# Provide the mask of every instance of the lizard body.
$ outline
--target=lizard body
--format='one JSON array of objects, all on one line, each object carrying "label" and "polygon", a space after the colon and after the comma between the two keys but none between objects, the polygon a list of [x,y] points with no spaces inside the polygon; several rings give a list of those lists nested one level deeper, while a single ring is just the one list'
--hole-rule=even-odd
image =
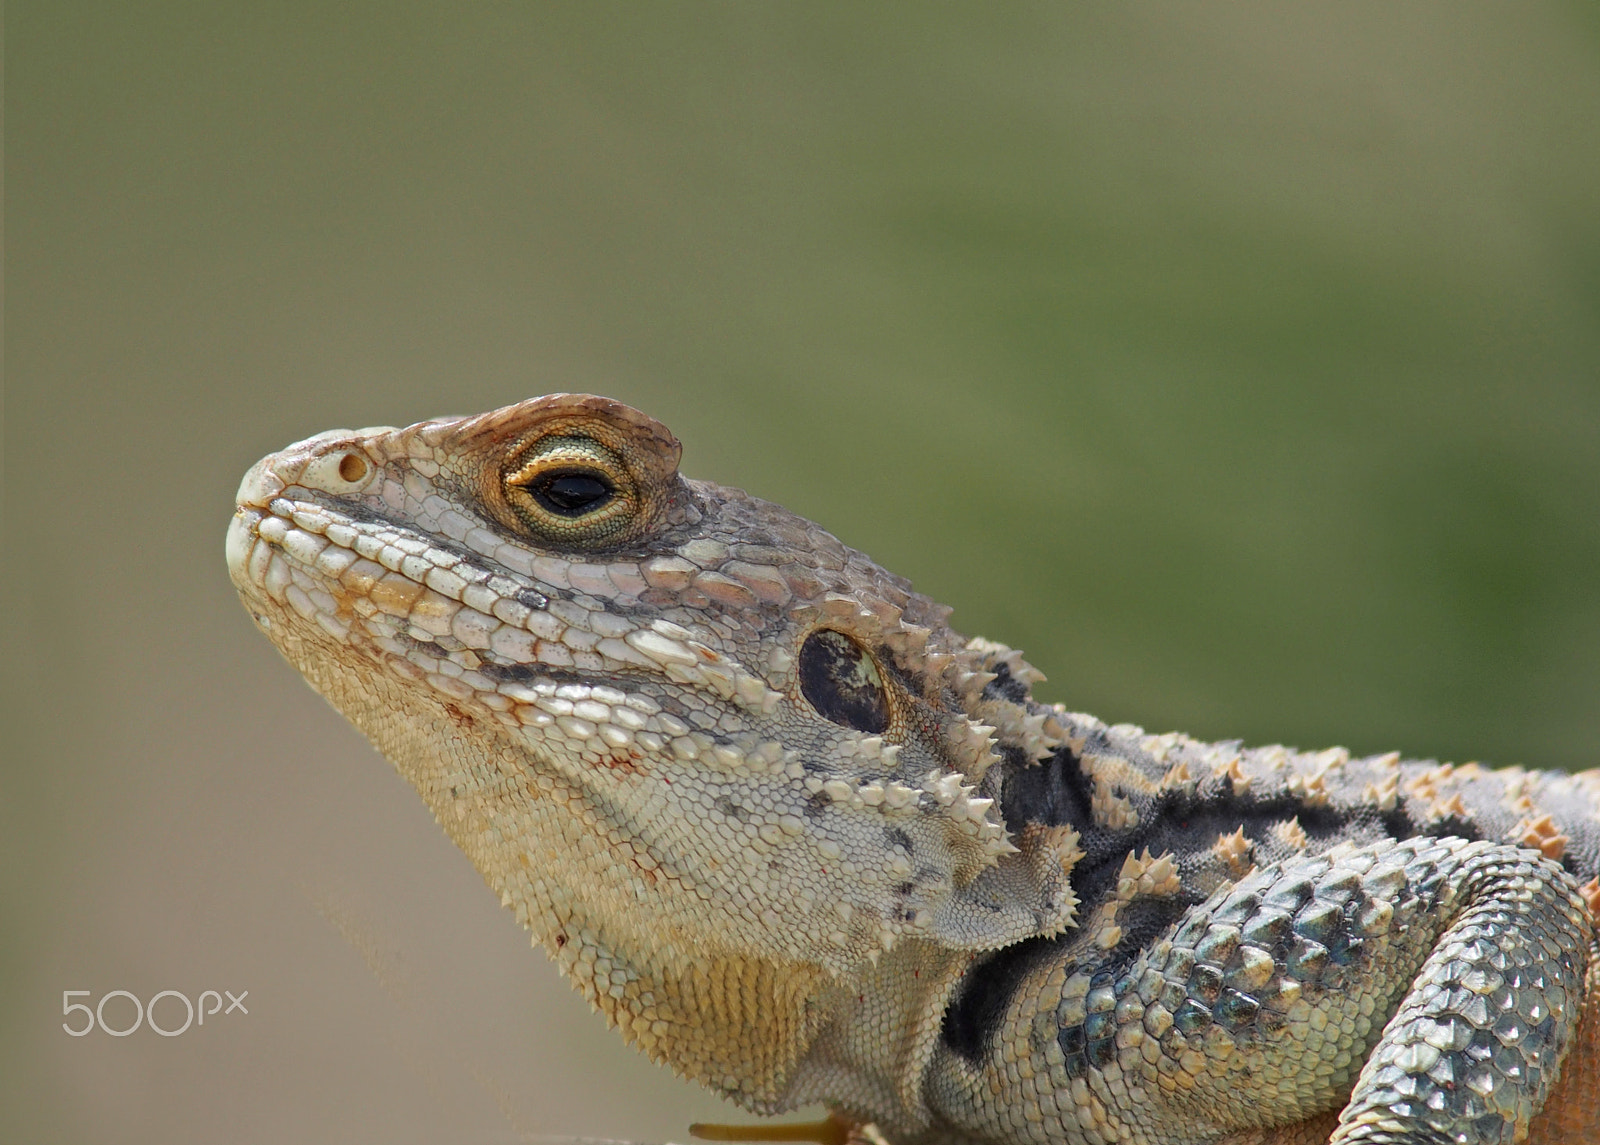
[{"label": "lizard body", "polygon": [[647,416],[606,398],[554,394],[475,417],[319,435],[262,459],[242,480],[226,551],[246,609],[294,666],[396,765],[495,891],[589,1001],[650,1057],[763,1114],[819,1101],[902,1142],[1176,1145],[1600,1141],[1600,964],[1593,915],[1600,893],[1600,771],[1571,776],[1155,736],[1033,701],[1034,671],[1013,650],[951,631],[945,609],[806,520],[740,491],[681,477],[677,439]]}]

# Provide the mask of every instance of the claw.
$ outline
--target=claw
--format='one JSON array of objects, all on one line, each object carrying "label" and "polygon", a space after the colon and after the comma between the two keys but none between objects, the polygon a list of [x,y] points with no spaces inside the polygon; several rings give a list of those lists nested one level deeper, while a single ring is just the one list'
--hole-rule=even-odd
[{"label": "claw", "polygon": [[801,1142],[816,1145],[848,1145],[857,1126],[855,1122],[838,1114],[830,1114],[825,1120],[799,1123],[734,1125],[707,1123],[696,1123],[689,1126],[690,1135],[701,1140],[738,1142]]}]

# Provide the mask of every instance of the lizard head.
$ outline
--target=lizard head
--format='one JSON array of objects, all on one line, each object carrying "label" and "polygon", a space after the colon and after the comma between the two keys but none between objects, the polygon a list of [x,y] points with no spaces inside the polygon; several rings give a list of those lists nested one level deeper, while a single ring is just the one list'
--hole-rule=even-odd
[{"label": "lizard head", "polygon": [[[659,1057],[671,1033],[663,980],[712,975],[720,964],[765,967],[812,993],[861,975],[907,938],[958,951],[981,951],[1068,926],[1076,904],[1066,878],[1076,854],[1070,829],[1034,828],[1008,835],[997,801],[1006,769],[1025,766],[1061,742],[1052,713],[1026,699],[1034,673],[1008,648],[960,637],[944,623],[948,611],[805,519],[739,491],[679,475],[680,444],[660,423],[610,399],[558,393],[474,417],[318,435],[262,459],[244,476],[226,546],[230,573],[249,612],[287,658],[391,759],[494,888],[597,1005]],[[685,1068],[719,1085],[712,1063]]]}]

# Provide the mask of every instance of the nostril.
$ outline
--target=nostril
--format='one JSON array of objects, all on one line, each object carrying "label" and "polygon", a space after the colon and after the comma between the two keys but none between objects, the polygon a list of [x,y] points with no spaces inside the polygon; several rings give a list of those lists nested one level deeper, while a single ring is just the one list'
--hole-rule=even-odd
[{"label": "nostril", "polygon": [[347,495],[358,492],[369,482],[376,469],[368,457],[359,449],[347,448],[341,451],[331,451],[312,457],[298,475],[300,484],[339,495]]}]

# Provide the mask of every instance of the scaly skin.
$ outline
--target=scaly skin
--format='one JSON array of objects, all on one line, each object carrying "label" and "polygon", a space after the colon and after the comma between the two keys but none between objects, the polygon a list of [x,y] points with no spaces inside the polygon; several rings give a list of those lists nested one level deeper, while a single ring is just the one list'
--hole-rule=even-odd
[{"label": "scaly skin", "polygon": [[1011,650],[948,629],[947,611],[812,524],[744,493],[678,475],[679,443],[659,423],[605,398],[552,394],[474,418],[319,435],[260,461],[243,479],[226,552],[245,607],[293,665],[388,756],[495,890],[585,997],[649,1056],[761,1113],[819,1100],[899,1141],[1276,1145],[1600,1140],[1600,982],[1592,908],[1600,898],[1600,772],[1574,776],[1194,742],[1036,704],[1028,692],[1038,675]]}]

